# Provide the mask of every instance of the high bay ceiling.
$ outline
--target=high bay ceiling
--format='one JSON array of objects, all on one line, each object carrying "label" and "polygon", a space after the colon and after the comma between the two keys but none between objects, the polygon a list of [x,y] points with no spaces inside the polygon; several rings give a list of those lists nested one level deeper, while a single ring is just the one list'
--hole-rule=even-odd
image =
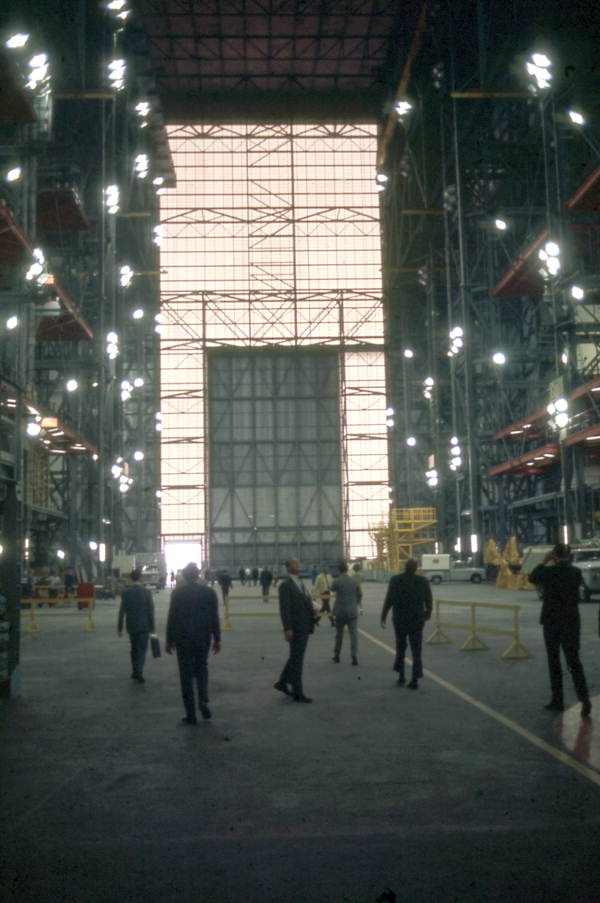
[{"label": "high bay ceiling", "polygon": [[167,120],[174,122],[248,118],[287,119],[294,116],[378,119],[385,101],[393,96],[415,34],[423,4],[418,0],[235,0],[206,0],[202,3],[179,0],[136,0],[135,8],[140,30],[139,37],[149,58]]}]

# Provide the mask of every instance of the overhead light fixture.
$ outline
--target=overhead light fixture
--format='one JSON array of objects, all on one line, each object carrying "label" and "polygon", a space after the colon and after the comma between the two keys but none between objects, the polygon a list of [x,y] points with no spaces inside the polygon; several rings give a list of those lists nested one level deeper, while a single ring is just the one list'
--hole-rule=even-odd
[{"label": "overhead light fixture", "polygon": [[16,328],[19,324],[19,319],[15,314],[6,319],[6,327],[8,330],[12,330]]},{"label": "overhead light fixture", "polygon": [[38,437],[41,431],[41,427],[40,424],[34,421],[32,421],[27,424],[26,431],[29,436],[34,437]]},{"label": "overhead light fixture", "polygon": [[534,93],[538,93],[548,89],[551,85],[552,75],[550,70],[552,65],[551,61],[546,54],[537,52],[532,54],[530,59],[525,64],[525,69],[531,79],[530,88]]},{"label": "overhead light fixture", "polygon": [[131,314],[131,317],[136,320],[143,318],[144,314],[144,310],[140,308],[136,308]]},{"label": "overhead light fixture", "polygon": [[118,185],[114,184],[108,186],[104,189],[105,205],[109,214],[115,215],[120,210],[120,190]]},{"label": "overhead light fixture", "polygon": [[494,219],[494,224],[497,230],[502,231],[506,231],[508,228],[508,223],[503,219],[499,217]]},{"label": "overhead light fixture", "polygon": [[557,275],[561,268],[560,255],[560,246],[554,241],[550,240],[545,244],[543,248],[538,251],[538,256],[543,265],[542,274],[547,277],[553,277]]},{"label": "overhead light fixture", "polygon": [[585,292],[583,288],[577,285],[573,285],[570,289],[570,293],[572,298],[579,301],[584,300],[585,296]]},{"label": "overhead light fixture", "polygon": [[119,280],[121,287],[127,288],[131,283],[135,274],[133,270],[128,264],[121,266],[119,273]]},{"label": "overhead light fixture", "polygon": [[417,443],[416,437],[412,436],[408,436],[406,440],[406,444],[410,447],[415,447]]},{"label": "overhead light fixture", "polygon": [[78,381],[74,378],[70,378],[66,383],[66,388],[68,392],[74,392],[78,387]]},{"label": "overhead light fixture", "polygon": [[504,353],[500,351],[493,352],[492,359],[493,363],[500,366],[506,364],[506,357]]},{"label": "overhead light fixture", "polygon": [[144,179],[147,177],[149,170],[149,156],[145,153],[141,153],[136,155],[134,162],[134,171],[139,179]]},{"label": "overhead light fixture", "polygon": [[135,452],[134,450],[133,456],[134,460],[138,461],[142,461],[145,457],[144,452],[140,450],[136,450]]},{"label": "overhead light fixture", "polygon": [[7,171],[5,178],[6,182],[12,182],[17,181],[21,178],[22,172],[22,168],[18,166],[14,167]]},{"label": "overhead light fixture", "polygon": [[413,109],[413,104],[406,100],[399,100],[395,105],[394,109],[399,119],[401,119],[411,112]]},{"label": "overhead light fixture", "polygon": [[30,38],[30,34],[21,33],[17,33],[8,38],[5,42],[5,46],[10,49],[19,49],[25,46]]},{"label": "overhead light fixture", "polygon": [[404,357],[408,359],[412,359],[414,356],[414,352],[413,350],[409,348],[405,348],[403,352]]},{"label": "overhead light fixture", "polygon": [[573,124],[581,126],[586,124],[586,120],[582,114],[574,109],[570,109],[567,114],[569,118]]},{"label": "overhead light fixture", "polygon": [[119,91],[123,89],[125,84],[126,64],[125,59],[114,59],[108,63],[108,79],[112,87],[115,91]]}]

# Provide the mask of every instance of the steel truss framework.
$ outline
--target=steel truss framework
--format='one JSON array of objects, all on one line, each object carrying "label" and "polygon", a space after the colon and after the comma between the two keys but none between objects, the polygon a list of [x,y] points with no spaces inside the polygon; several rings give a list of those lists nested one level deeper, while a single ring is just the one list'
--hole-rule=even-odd
[{"label": "steel truss framework", "polygon": [[[597,375],[599,327],[594,290],[598,272],[597,214],[568,210],[568,200],[600,163],[596,146],[582,130],[574,130],[565,112],[575,98],[592,117],[598,101],[585,78],[585,50],[582,46],[578,84],[559,77],[569,47],[556,44],[563,32],[552,33],[556,55],[553,90],[542,98],[532,95],[520,74],[536,37],[524,3],[511,11],[492,2],[479,10],[481,33],[503,21],[507,41],[489,53],[481,43],[477,55],[460,51],[479,39],[464,26],[463,8],[449,9],[430,26],[431,53],[421,60],[412,89],[416,102],[412,118],[399,125],[388,160],[391,185],[383,200],[390,335],[397,365],[391,389],[396,409],[396,503],[436,503],[446,545],[468,553],[470,536],[476,534],[478,549],[489,535],[502,541],[513,531],[523,543],[558,539],[566,523],[574,536],[592,533],[595,498],[589,448],[562,446],[561,460],[535,466],[532,473],[513,472],[501,477],[490,475],[491,466],[558,436],[545,422],[528,438],[526,431],[494,439],[496,433]],[[538,274],[537,247],[524,279],[520,262],[545,231],[560,243],[562,267],[557,279],[543,281]],[[569,286],[578,281],[590,287],[585,305],[575,305],[569,295]],[[429,455],[439,473],[439,485],[431,491],[423,483]],[[463,455],[456,472],[449,472],[451,437],[457,437]],[[464,332],[463,345],[450,356],[449,332],[458,325]],[[423,399],[423,380],[428,375],[436,380],[430,401]],[[504,369],[491,361],[493,352],[503,350],[508,361]],[[593,414],[578,401],[576,423]],[[416,435],[417,448],[402,450],[406,435]],[[419,309],[425,312],[426,334],[419,331]],[[415,348],[415,358],[402,359],[404,347]],[[493,223],[501,216],[508,228],[500,232]],[[567,441],[574,425],[560,438]]]},{"label": "steel truss framework", "polygon": [[[161,211],[165,232],[161,300],[164,319],[161,350],[163,430],[163,481],[162,530],[164,537],[205,537],[207,530],[206,492],[209,474],[204,445],[212,441],[207,425],[211,415],[205,396],[207,357],[217,349],[294,350],[328,348],[335,352],[339,365],[339,435],[330,438],[339,445],[344,504],[343,534],[346,553],[362,555],[370,553],[369,525],[380,520],[388,504],[387,447],[385,429],[386,398],[382,315],[379,279],[379,229],[377,203],[371,186],[375,131],[372,126],[326,125],[237,126],[173,127],[169,138],[178,176],[178,191],[165,196]],[[234,493],[241,475],[233,468],[228,491]],[[323,521],[316,531],[332,527]]]}]

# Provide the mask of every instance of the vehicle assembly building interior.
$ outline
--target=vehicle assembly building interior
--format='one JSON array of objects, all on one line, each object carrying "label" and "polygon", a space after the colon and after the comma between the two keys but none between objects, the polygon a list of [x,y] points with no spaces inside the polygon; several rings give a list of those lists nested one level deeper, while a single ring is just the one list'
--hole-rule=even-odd
[{"label": "vehicle assembly building interior", "polygon": [[[597,834],[600,823],[600,155],[600,8],[590,0],[455,0],[62,0],[8,0],[0,13],[0,672],[2,899],[12,903],[132,900],[231,903],[521,903],[596,903],[600,898]],[[315,704],[303,707],[272,689],[287,653],[277,596],[292,556],[319,615],[315,573],[349,561],[362,592],[357,654],[336,653],[325,607],[307,647],[303,681]],[[218,594],[223,649],[209,661],[211,720],[181,726],[177,661],[164,639],[171,591],[190,561]],[[557,542],[571,544],[579,583],[580,649],[592,713],[566,668],[564,705],[547,707],[548,669],[538,593],[527,577]],[[414,557],[433,591],[433,612],[423,631],[424,671],[416,693],[397,681],[393,624],[382,630],[381,614],[389,579]],[[146,662],[145,680],[130,681],[127,638],[116,635],[120,598],[134,568],[151,590],[162,654]]]}]

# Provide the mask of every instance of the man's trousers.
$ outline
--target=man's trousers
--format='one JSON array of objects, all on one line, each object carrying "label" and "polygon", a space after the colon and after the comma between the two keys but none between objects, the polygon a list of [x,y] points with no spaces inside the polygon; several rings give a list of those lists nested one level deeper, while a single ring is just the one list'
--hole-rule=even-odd
[{"label": "man's trousers", "polygon": [[560,655],[561,647],[564,654],[567,666],[571,674],[577,698],[582,702],[586,701],[589,697],[587,683],[579,655],[579,644],[580,626],[579,621],[566,624],[543,624],[543,630],[544,640],[546,648],[551,687],[552,701],[563,706],[563,676]]},{"label": "man's trousers", "polygon": [[292,639],[289,643],[289,656],[280,677],[280,682],[291,684],[293,694],[303,695],[302,674],[303,661],[309,637],[309,633],[299,633],[294,630]]},{"label": "man's trousers", "polygon": [[355,659],[358,657],[358,648],[357,617],[350,617],[347,615],[339,614],[335,616],[336,635],[335,639],[334,656],[339,657],[342,645],[344,627],[347,623],[350,636],[350,649],[352,658]]},{"label": "man's trousers", "polygon": [[208,704],[208,667],[207,663],[210,646],[202,643],[186,643],[176,645],[182,697],[187,717],[191,719],[196,717],[196,703],[194,693],[194,682],[197,685],[198,706]]},{"label": "man's trousers", "polygon": [[396,640],[396,656],[394,665],[394,669],[398,672],[399,678],[404,679],[404,675],[405,655],[407,647],[407,640],[410,645],[411,653],[413,661],[412,672],[412,679],[417,680],[423,676],[422,667],[422,645],[423,627],[406,629],[407,627],[399,623],[394,623],[395,636]]},{"label": "man's trousers", "polygon": [[145,660],[149,639],[149,632],[136,632],[129,634],[130,644],[130,651],[132,667],[132,674],[136,677],[142,677],[144,668]]}]

